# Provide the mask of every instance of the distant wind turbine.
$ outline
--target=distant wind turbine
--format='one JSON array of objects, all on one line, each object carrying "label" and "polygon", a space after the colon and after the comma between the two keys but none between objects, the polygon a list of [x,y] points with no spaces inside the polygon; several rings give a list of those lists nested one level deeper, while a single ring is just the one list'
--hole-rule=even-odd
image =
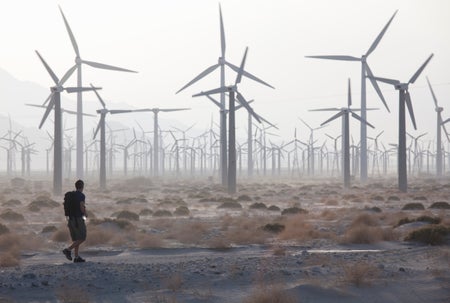
[{"label": "distant wind turbine", "polygon": [[[366,106],[366,77],[368,76],[374,88],[387,110],[390,111],[386,103],[378,84],[373,79],[373,74],[367,62],[368,57],[376,48],[390,25],[398,10],[397,9],[393,15],[376,38],[366,53],[360,57],[336,55],[328,56],[305,56],[308,58],[329,59],[333,60],[354,61],[358,61],[362,63],[361,76],[361,117],[364,121],[367,119]],[[368,174],[367,163],[368,165],[367,154],[367,130],[366,123],[360,123],[361,131],[361,138],[360,142],[361,146],[360,151],[361,156],[360,159],[361,163],[360,172],[360,177],[362,182],[366,182]]]},{"label": "distant wind turbine", "polygon": [[311,111],[337,111],[339,112],[321,124],[323,126],[328,123],[342,116],[342,125],[343,159],[342,163],[343,167],[344,187],[349,189],[350,185],[350,132],[349,119],[350,113],[353,118],[358,120],[362,123],[366,124],[374,129],[374,126],[369,123],[361,117],[354,112],[355,110],[351,109],[352,102],[351,97],[351,93],[350,78],[348,81],[348,103],[347,107],[340,108],[326,108],[322,109],[310,110]]},{"label": "distant wind turbine", "polygon": [[[81,58],[78,46],[75,38],[67,20],[60,6],[59,9],[62,16],[70,39],[76,55],[75,60],[75,67],[77,70],[77,87],[82,87],[82,64],[85,64],[97,68],[118,71],[128,72],[132,72],[136,73],[136,71],[130,70],[101,63],[84,60]],[[82,91],[78,91],[77,94],[77,140],[76,144],[77,156],[77,168],[76,173],[78,178],[83,178],[83,119],[82,115],[83,111],[82,95]]]},{"label": "distant wind turbine", "polygon": [[408,108],[409,114],[415,130],[417,129],[410,95],[408,89],[410,84],[414,83],[420,75],[433,56],[433,54],[431,54],[415,73],[407,83],[403,83],[398,80],[376,77],[370,77],[378,81],[393,85],[399,92],[399,130],[398,153],[398,184],[400,191],[407,192],[407,168],[406,145],[406,136],[405,113],[405,104]]}]

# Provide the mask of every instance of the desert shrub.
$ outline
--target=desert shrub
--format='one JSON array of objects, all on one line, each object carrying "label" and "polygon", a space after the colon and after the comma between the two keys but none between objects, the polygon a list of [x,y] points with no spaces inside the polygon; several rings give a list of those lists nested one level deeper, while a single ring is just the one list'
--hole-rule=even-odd
[{"label": "desert shrub", "polygon": [[367,207],[366,210],[377,213],[381,213],[382,211],[379,207],[373,206],[375,207]]},{"label": "desert shrub", "polygon": [[69,241],[70,236],[69,231],[68,229],[64,228],[60,229],[59,229],[53,233],[52,237],[52,241],[57,242],[65,242]]},{"label": "desert shrub", "polygon": [[264,231],[275,233],[279,233],[283,231],[285,228],[285,226],[281,224],[277,223],[272,223],[274,224],[268,223],[262,227]]},{"label": "desert shrub", "polygon": [[16,199],[11,199],[9,200],[4,202],[1,204],[5,207],[10,207],[19,206],[23,203],[20,200]]},{"label": "desert shrub", "polygon": [[415,219],[415,221],[422,222],[426,222],[432,224],[437,224],[441,223],[441,218],[437,217],[432,217],[424,215],[425,216],[421,216]]},{"label": "desert shrub", "polygon": [[184,283],[184,281],[181,273],[175,273],[174,274],[164,280],[163,282],[167,289],[168,289],[174,292],[180,290]]},{"label": "desert shrub", "polygon": [[140,233],[136,235],[136,239],[138,247],[143,249],[154,248],[158,248],[163,247],[163,241],[160,237],[159,235],[143,233]]},{"label": "desert shrub", "polygon": [[154,218],[155,217],[171,217],[172,215],[172,213],[170,211],[166,210],[158,210],[153,213]]},{"label": "desert shrub", "polygon": [[277,211],[277,212],[282,210],[277,206],[276,205],[272,205],[268,207],[268,210],[271,211]]},{"label": "desert shrub", "polygon": [[47,226],[46,226],[43,228],[41,233],[46,233],[53,232],[57,231],[57,228],[55,226],[51,225]]},{"label": "desert shrub", "polygon": [[129,198],[126,198],[117,200],[116,203],[117,204],[124,204],[141,203],[146,203],[148,202],[147,199],[146,199],[142,197],[133,197]]},{"label": "desert shrub", "polygon": [[408,203],[403,206],[402,210],[424,210],[425,208],[423,204],[421,203],[415,202],[411,202],[413,203]]},{"label": "desert shrub", "polygon": [[19,266],[20,264],[20,251],[17,246],[12,246],[14,247],[11,247],[0,255],[0,268],[3,267],[12,267]]},{"label": "desert shrub", "polygon": [[39,196],[28,205],[28,209],[31,211],[36,212],[40,211],[41,208],[51,208],[62,207],[62,203],[59,203],[53,200],[46,196]]},{"label": "desert shrub", "polygon": [[218,202],[224,203],[227,202],[235,202],[237,201],[230,197],[220,197],[215,200]]},{"label": "desert shrub", "polygon": [[370,244],[378,242],[384,240],[392,238],[392,230],[385,230],[380,227],[378,219],[372,215],[366,214],[361,214],[354,219],[346,231],[343,237],[342,241],[343,243],[364,244]]},{"label": "desert shrub", "polygon": [[292,207],[290,208],[284,209],[281,214],[284,215],[302,214],[306,214],[309,212],[304,209],[297,207]]},{"label": "desert shrub", "polygon": [[252,204],[248,207],[251,209],[267,209],[267,207],[264,203],[260,202],[257,202]]},{"label": "desert shrub", "polygon": [[178,206],[174,212],[175,215],[180,216],[188,216],[190,213],[189,209],[187,208],[189,207],[183,206],[179,206],[179,208]]},{"label": "desert shrub", "polygon": [[208,198],[203,198],[199,199],[199,202],[203,203],[206,202],[217,202],[217,200],[213,197],[206,197]]},{"label": "desert shrub", "polygon": [[444,243],[447,236],[450,235],[450,228],[442,225],[429,225],[431,226],[426,226],[418,229],[411,232],[405,237],[405,241],[410,241],[419,242],[431,245],[439,245]]},{"label": "desert shrub", "polygon": [[366,214],[368,213],[364,213],[359,215],[352,221],[350,227],[362,225],[373,226],[377,226],[379,225],[379,221],[378,220],[374,215]]},{"label": "desert shrub", "polygon": [[345,265],[343,268],[344,275],[343,276],[344,282],[352,284],[358,287],[369,285],[371,281],[379,277],[381,271],[375,265],[365,262],[357,262],[359,263],[349,265]]},{"label": "desert shrub", "polygon": [[222,204],[217,207],[220,208],[226,208],[237,209],[241,209],[242,207],[243,206],[239,203],[233,200],[231,201],[223,202]]},{"label": "desert shrub", "polygon": [[440,202],[435,202],[428,208],[435,209],[450,209],[450,204],[447,202],[442,201]]},{"label": "desert shrub", "polygon": [[114,236],[114,232],[110,230],[102,229],[97,226],[95,227],[91,227],[88,231],[88,236],[85,243],[88,246],[96,246],[109,243],[109,242]]},{"label": "desert shrub", "polygon": [[252,198],[250,196],[246,195],[240,195],[237,199],[237,201],[252,201]]},{"label": "desert shrub", "polygon": [[299,302],[298,298],[284,291],[282,287],[278,285],[261,285],[254,290],[248,297],[244,298],[243,303],[294,303]]},{"label": "desert shrub", "polygon": [[139,214],[141,216],[149,216],[153,214],[153,211],[149,209],[142,209]]},{"label": "desert shrub", "polygon": [[119,212],[118,211],[116,218],[120,220],[126,220],[135,221],[139,221],[139,215],[133,212],[127,210],[123,210]]},{"label": "desert shrub", "polygon": [[284,223],[285,227],[283,231],[279,233],[278,237],[283,240],[291,240],[301,241],[313,239],[322,238],[326,236],[319,231],[319,230],[305,220],[305,215],[301,214],[291,216],[287,217]]},{"label": "desert shrub", "polygon": [[4,225],[0,223],[0,235],[2,235],[8,233],[9,233],[9,229]]},{"label": "desert shrub", "polygon": [[13,211],[9,209],[8,209],[1,214],[0,213],[0,218],[1,218],[8,221],[24,221],[24,216],[21,214]]}]

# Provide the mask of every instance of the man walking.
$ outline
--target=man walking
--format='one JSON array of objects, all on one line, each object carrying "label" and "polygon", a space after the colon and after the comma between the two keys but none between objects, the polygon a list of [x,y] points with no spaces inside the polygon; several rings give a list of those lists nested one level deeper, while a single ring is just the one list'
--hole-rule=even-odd
[{"label": "man walking", "polygon": [[79,247],[86,239],[87,231],[86,233],[85,217],[87,217],[85,202],[85,195],[83,194],[84,184],[83,180],[78,180],[75,184],[76,191],[70,193],[71,197],[66,200],[70,200],[70,204],[68,218],[68,226],[70,233],[71,238],[73,242],[70,246],[66,248],[62,251],[68,260],[72,261],[72,257],[71,251],[74,250],[75,257],[73,260],[76,263],[85,262],[85,260],[79,256]]}]

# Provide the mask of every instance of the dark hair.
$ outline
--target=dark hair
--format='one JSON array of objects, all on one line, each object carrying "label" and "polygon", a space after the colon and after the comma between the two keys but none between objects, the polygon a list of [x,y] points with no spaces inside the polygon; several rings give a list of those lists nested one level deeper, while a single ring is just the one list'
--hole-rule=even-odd
[{"label": "dark hair", "polygon": [[79,189],[83,189],[84,187],[84,182],[81,180],[79,180],[75,182],[75,186],[77,190]]}]

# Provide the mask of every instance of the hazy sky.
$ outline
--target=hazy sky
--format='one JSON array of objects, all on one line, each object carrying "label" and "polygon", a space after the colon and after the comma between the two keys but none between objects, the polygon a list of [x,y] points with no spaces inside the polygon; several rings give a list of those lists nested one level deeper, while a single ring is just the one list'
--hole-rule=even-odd
[{"label": "hazy sky", "polygon": [[[308,59],[303,56],[334,54],[362,56],[395,11],[399,11],[378,47],[367,60],[372,70],[378,76],[407,81],[431,53],[435,55],[423,74],[410,89],[419,130],[414,133],[411,122],[407,119],[407,130],[415,134],[428,132],[427,140],[433,140],[435,135],[435,116],[434,107],[424,76],[430,77],[440,104],[444,107],[443,118],[450,117],[450,0],[387,0],[379,1],[344,0],[314,1],[292,0],[221,0],[227,46],[226,59],[236,65],[240,63],[245,47],[249,47],[246,69],[275,87],[271,89],[244,78],[239,89],[247,99],[255,99],[254,108],[258,113],[279,126],[282,137],[273,141],[289,140],[296,126],[300,138],[306,138],[309,132],[297,117],[302,117],[314,127],[329,118],[333,113],[309,113],[309,109],[325,107],[340,107],[346,105],[347,77],[352,79],[354,108],[359,106],[361,63]],[[170,114],[173,119],[182,119],[186,126],[198,121],[198,127],[204,129],[208,124],[212,113],[218,122],[218,109],[205,98],[191,98],[192,94],[217,87],[219,83],[219,70],[177,95],[176,91],[207,67],[216,63],[220,53],[219,18],[219,2],[208,0],[151,0],[147,1],[83,0],[72,1],[34,0],[4,1],[0,2],[0,66],[20,80],[35,82],[47,88],[52,82],[33,50],[38,49],[59,77],[74,64],[75,55],[57,5],[62,7],[75,36],[83,59],[119,66],[139,71],[135,74],[113,72],[84,67],[84,84],[92,83],[103,87],[102,96],[107,100],[126,103],[137,108],[158,107],[192,107],[190,113]],[[380,84],[391,111],[388,114],[368,82],[368,107],[380,107],[381,111],[368,113],[368,120],[378,128],[369,132],[370,136],[384,130],[383,142],[397,142],[397,122],[398,94],[388,85]],[[340,134],[340,123],[335,121],[320,133]],[[242,111],[238,116],[241,135],[245,130],[246,114]],[[352,135],[359,139],[359,126],[352,122]],[[235,74],[228,72],[226,84],[234,83]],[[85,99],[93,103],[96,98],[87,94]],[[42,95],[34,103],[42,103],[46,96]],[[41,115],[39,111],[34,122],[38,125]],[[96,123],[95,119],[86,127],[91,127]],[[75,84],[75,76],[68,83]]]}]

